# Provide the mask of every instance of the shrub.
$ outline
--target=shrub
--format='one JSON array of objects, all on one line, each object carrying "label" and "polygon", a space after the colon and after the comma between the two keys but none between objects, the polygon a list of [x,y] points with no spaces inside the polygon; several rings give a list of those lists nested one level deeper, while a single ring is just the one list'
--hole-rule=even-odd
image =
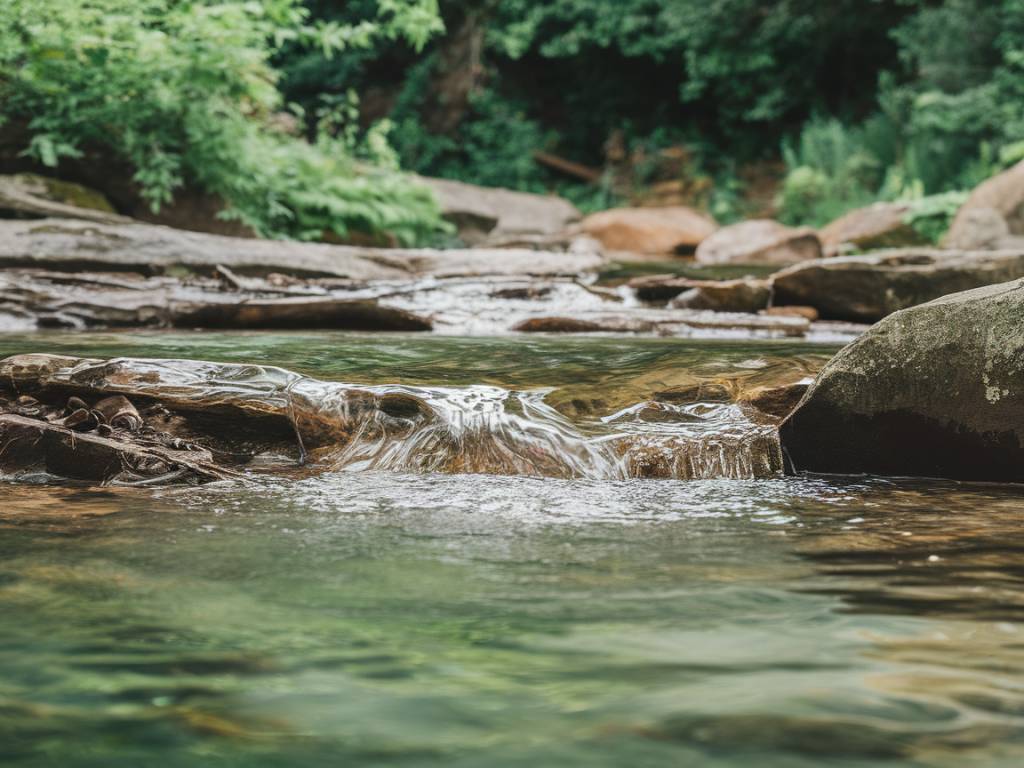
[{"label": "shrub", "polygon": [[262,236],[316,238],[329,231],[343,236],[351,230],[389,234],[409,243],[441,227],[437,208],[429,193],[388,168],[367,168],[359,159],[380,154],[380,133],[374,137],[375,147],[354,144],[351,135],[322,132],[310,143],[274,129],[271,118],[283,107],[272,57],[285,45],[315,45],[331,55],[363,47],[379,37],[400,35],[421,46],[438,25],[435,0],[379,0],[379,17],[358,24],[308,23],[308,13],[297,0],[230,1],[226,0],[6,0],[0,6],[0,120],[26,125],[29,137],[23,151],[49,167],[87,152],[128,162],[143,196],[156,211],[186,185],[195,185],[227,202],[225,216],[240,219]]}]

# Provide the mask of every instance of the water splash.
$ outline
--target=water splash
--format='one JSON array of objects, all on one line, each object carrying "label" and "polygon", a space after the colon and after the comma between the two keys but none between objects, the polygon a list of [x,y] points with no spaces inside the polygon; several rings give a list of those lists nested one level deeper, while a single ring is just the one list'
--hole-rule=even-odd
[{"label": "water splash", "polygon": [[601,419],[571,421],[545,401],[552,389],[506,389],[495,386],[433,387],[390,384],[367,386],[317,380],[276,367],[177,360],[114,359],[109,361],[27,356],[3,361],[13,382],[19,376],[52,388],[145,398],[177,411],[219,417],[221,426],[206,429],[210,440],[224,439],[220,432],[271,420],[303,464],[308,457],[316,468],[418,472],[477,473],[605,480],[636,477],[690,479],[768,477],[782,470],[781,452],[775,426],[750,420],[742,409],[731,403],[699,403],[685,404],[645,401]]}]

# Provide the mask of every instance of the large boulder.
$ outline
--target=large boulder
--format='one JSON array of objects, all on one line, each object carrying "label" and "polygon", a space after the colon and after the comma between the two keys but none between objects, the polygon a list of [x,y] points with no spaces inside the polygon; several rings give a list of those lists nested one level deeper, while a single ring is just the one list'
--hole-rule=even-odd
[{"label": "large boulder", "polygon": [[840,253],[844,246],[862,250],[920,245],[926,244],[926,239],[908,223],[907,218],[912,206],[908,203],[881,202],[851,211],[827,225],[818,232],[826,253],[832,255]]},{"label": "large boulder", "polygon": [[822,254],[822,247],[817,235],[813,230],[806,228],[791,228],[769,219],[747,221],[722,228],[701,243],[696,250],[697,261],[706,264],[790,264],[820,258]]},{"label": "large boulder", "polygon": [[432,190],[438,200],[444,217],[456,226],[461,239],[468,245],[541,236],[553,236],[564,232],[568,226],[581,218],[580,213],[572,203],[558,196],[526,193],[500,188],[484,187],[446,179],[420,177],[419,181]]},{"label": "large boulder", "polygon": [[948,294],[1024,277],[1024,250],[963,252],[934,249],[897,249],[868,255],[828,258],[792,266],[773,275],[774,303],[814,306],[825,319],[874,322],[896,311],[921,304]]},{"label": "large boulder", "polygon": [[981,209],[992,209],[1006,220],[1010,235],[1024,235],[1024,160],[1011,168],[989,179],[977,186],[959,210],[947,234],[945,242],[951,246],[968,238],[971,230],[977,226],[972,220],[972,212]]},{"label": "large boulder", "polygon": [[656,255],[674,254],[679,255],[692,254],[702,241],[716,231],[717,225],[713,219],[706,215],[686,206],[672,206],[657,208],[619,208],[593,214],[584,219],[581,226],[584,233],[598,240],[607,250]]},{"label": "large boulder", "polygon": [[781,426],[782,443],[790,470],[842,474],[865,473],[898,476],[920,476],[982,481],[1024,482],[1024,279],[950,295],[891,316],[840,352],[823,370],[795,412]]}]

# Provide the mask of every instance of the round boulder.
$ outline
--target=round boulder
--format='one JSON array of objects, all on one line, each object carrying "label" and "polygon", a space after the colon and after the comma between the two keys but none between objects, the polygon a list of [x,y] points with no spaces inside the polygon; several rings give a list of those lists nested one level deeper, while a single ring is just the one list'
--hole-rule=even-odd
[{"label": "round boulder", "polygon": [[841,352],[825,367],[794,413],[781,425],[781,439],[789,470],[823,473],[934,477],[977,481],[1024,482],[1024,279],[953,294],[889,316]]}]

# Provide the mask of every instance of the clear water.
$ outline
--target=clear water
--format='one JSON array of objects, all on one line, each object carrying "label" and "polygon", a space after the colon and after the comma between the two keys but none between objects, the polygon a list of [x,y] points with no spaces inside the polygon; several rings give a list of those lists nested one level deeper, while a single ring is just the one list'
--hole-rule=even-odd
[{"label": "clear water", "polygon": [[[184,489],[130,489],[0,485],[0,764],[23,766],[750,766],[1019,766],[1024,760],[1024,540],[1020,524],[1024,498],[1018,488],[852,478],[686,481],[597,481],[365,471]],[[554,401],[604,390],[609,400],[634,401],[649,390],[696,376],[775,376],[817,368],[832,349],[778,344],[717,344],[656,340],[507,340],[299,335],[135,335],[11,337],[0,350],[188,357],[278,364],[323,378],[449,386],[551,387]]]}]

